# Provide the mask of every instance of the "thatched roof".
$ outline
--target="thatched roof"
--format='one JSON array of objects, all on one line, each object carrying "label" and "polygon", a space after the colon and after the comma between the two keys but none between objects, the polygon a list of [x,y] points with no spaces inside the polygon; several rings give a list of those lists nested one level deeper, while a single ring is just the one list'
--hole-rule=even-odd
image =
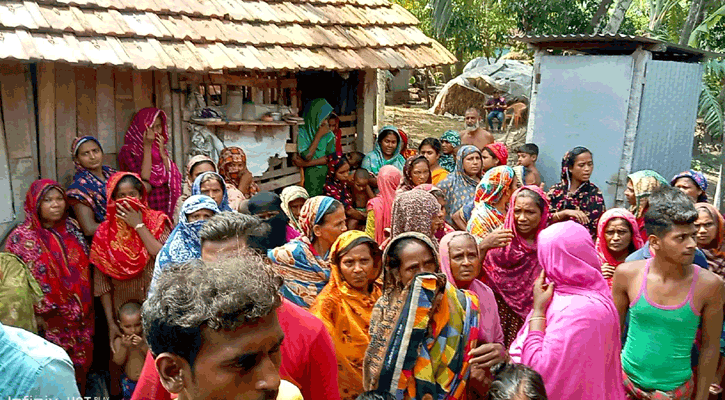
[{"label": "thatched roof", "polygon": [[3,1],[0,5],[0,59],[27,61],[57,61],[84,65],[129,67],[137,69],[200,71],[223,70],[350,70],[370,68],[389,69],[416,68],[456,62],[454,56],[439,44],[422,33],[416,26],[419,21],[405,9],[386,0],[293,0],[289,1],[231,0],[38,0],[34,1]]}]

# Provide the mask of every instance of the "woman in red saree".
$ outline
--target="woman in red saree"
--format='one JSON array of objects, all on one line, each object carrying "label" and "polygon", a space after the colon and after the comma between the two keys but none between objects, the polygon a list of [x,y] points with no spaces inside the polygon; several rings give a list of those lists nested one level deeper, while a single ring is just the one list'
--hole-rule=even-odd
[{"label": "woman in red saree", "polygon": [[165,213],[150,209],[147,204],[148,194],[138,175],[128,172],[119,172],[110,177],[107,187],[108,208],[106,221],[101,224],[96,232],[91,249],[90,260],[97,268],[94,278],[94,295],[101,298],[109,329],[110,342],[120,333],[116,320],[119,308],[129,301],[144,302],[149,288],[153,273],[155,258],[162,247],[171,230],[171,221]]},{"label": "woman in red saree", "polygon": [[169,140],[166,115],[162,110],[155,108],[144,108],[137,113],[125,135],[124,144],[118,153],[119,170],[135,173],[139,175],[148,193],[148,204],[151,209],[164,212],[168,217],[172,218],[177,201],[182,191],[182,177],[179,169],[169,156],[166,146]]},{"label": "woman in red saree", "polygon": [[39,324],[39,335],[63,348],[69,355],[74,365],[77,381],[83,394],[85,383],[85,378],[92,361],[93,347],[94,320],[91,306],[93,301],[89,269],[88,247],[77,222],[67,215],[67,200],[64,190],[57,182],[47,179],[41,179],[32,183],[26,195],[25,206],[26,220],[11,232],[6,243],[5,250],[18,256],[25,262],[43,291],[43,298],[35,307],[35,314]]}]

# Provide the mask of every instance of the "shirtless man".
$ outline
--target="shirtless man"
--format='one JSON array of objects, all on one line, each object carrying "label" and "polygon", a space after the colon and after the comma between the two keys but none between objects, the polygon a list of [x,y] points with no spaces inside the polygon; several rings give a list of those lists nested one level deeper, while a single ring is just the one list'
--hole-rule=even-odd
[{"label": "shirtless man", "polygon": [[465,111],[465,122],[466,128],[460,132],[461,145],[473,145],[482,150],[486,146],[494,142],[494,138],[492,134],[481,126],[481,117],[478,109],[472,107]]},{"label": "shirtless man", "polygon": [[[708,399],[710,384],[714,382],[719,355],[720,336],[723,319],[723,282],[717,275],[693,264],[696,246],[694,221],[698,218],[698,212],[685,194],[668,186],[656,190],[649,199],[650,206],[645,215],[645,224],[654,258],[622,264],[614,272],[613,295],[623,327],[627,311],[630,317],[626,343],[622,353],[622,367],[626,375],[624,385],[630,399],[645,399],[655,391],[665,392],[673,399],[688,399],[703,400]],[[694,377],[691,367],[691,349],[701,323],[702,331],[699,362]],[[696,397],[690,397],[696,385]]]}]

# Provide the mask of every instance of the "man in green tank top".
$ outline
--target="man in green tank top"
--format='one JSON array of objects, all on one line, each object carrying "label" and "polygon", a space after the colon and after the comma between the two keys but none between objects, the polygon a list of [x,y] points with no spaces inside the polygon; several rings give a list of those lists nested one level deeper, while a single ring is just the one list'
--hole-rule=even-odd
[{"label": "man in green tank top", "polygon": [[[622,352],[625,388],[630,399],[686,399],[707,400],[710,384],[715,383],[715,373],[719,358],[719,343],[723,320],[724,285],[721,279],[716,275],[693,264],[696,246],[694,222],[699,215],[690,200],[679,190],[664,186],[650,196],[650,208],[645,215],[645,226],[654,258],[622,264],[614,271],[613,294],[622,326],[628,311],[630,318],[627,340]],[[694,376],[691,366],[691,349],[701,321],[702,340],[698,365]],[[696,397],[691,396],[696,385]]]}]

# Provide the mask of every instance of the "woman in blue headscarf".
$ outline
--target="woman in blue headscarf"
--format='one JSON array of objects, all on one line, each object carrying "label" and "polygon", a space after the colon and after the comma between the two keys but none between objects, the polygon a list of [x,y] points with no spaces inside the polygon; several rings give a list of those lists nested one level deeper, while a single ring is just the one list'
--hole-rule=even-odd
[{"label": "woman in blue headscarf", "polygon": [[216,202],[211,197],[204,195],[191,195],[182,205],[178,224],[170,234],[167,240],[156,257],[152,281],[150,287],[153,288],[156,279],[162,270],[170,264],[177,264],[201,257],[201,245],[198,233],[208,219],[220,212]]},{"label": "woman in blue headscarf", "polygon": [[393,126],[384,126],[378,133],[377,139],[374,146],[374,150],[366,155],[362,162],[362,168],[377,176],[379,169],[386,165],[391,165],[402,171],[406,159],[400,154],[403,146],[403,139],[398,129]]},{"label": "woman in blue headscarf", "polygon": [[297,140],[297,147],[298,155],[293,158],[293,162],[299,167],[304,168],[304,186],[311,197],[322,194],[328,169],[327,164],[327,156],[335,152],[335,135],[330,128],[327,120],[333,110],[332,106],[323,98],[319,98],[308,103],[303,114],[304,125],[299,128]]},{"label": "woman in blue headscarf", "polygon": [[192,195],[205,195],[212,198],[217,203],[219,211],[237,211],[232,209],[229,203],[226,185],[224,179],[219,173],[208,171],[197,176],[192,187]]},{"label": "woman in blue headscarf", "polygon": [[481,158],[481,151],[476,147],[472,145],[466,145],[461,147],[458,151],[456,159],[456,169],[437,185],[445,195],[446,201],[446,222],[452,224],[452,216],[462,208],[469,203],[473,203],[476,188],[481,178],[482,165]]},{"label": "woman in blue headscarf", "polygon": [[299,219],[302,236],[295,239],[284,245],[268,251],[267,256],[274,264],[275,271],[284,279],[284,284],[281,290],[283,296],[294,303],[308,309],[319,293],[326,285],[330,276],[330,268],[328,262],[328,254],[333,244],[342,233],[346,231],[346,218],[345,209],[339,201],[327,196],[316,196],[307,200],[302,208]]}]

